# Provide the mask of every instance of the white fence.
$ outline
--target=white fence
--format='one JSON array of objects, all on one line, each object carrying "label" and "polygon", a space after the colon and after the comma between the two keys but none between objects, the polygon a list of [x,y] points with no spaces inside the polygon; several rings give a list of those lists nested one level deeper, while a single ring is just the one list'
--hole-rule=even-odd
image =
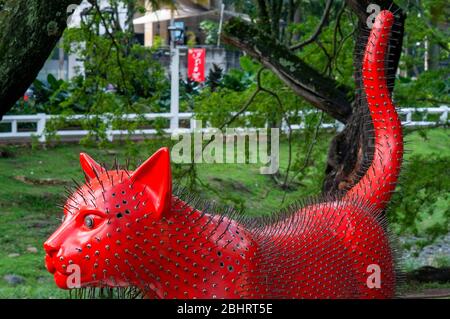
[{"label": "white fence", "polygon": [[[41,142],[46,142],[46,125],[47,121],[60,117],[57,115],[37,114],[35,115],[14,115],[4,116],[0,124],[0,142],[16,141],[35,137]],[[437,124],[448,124],[448,120],[449,106],[441,106],[434,108],[403,108],[399,109],[399,113],[402,119],[402,125],[406,127],[419,127],[434,126]],[[165,133],[170,134],[174,132],[192,132],[196,127],[196,122],[193,117],[193,113],[180,113],[174,115],[170,113],[152,113],[143,115],[129,114],[122,117],[123,120],[133,121],[139,118],[144,118],[149,121],[159,119],[165,119],[170,120],[173,118],[177,119],[178,126],[164,129]],[[62,137],[80,138],[88,134],[89,130],[71,129],[62,129],[55,132],[55,135]],[[112,141],[114,137],[129,134],[129,130],[120,130],[112,129],[110,118],[106,115],[99,118],[111,128],[106,131],[108,140]],[[157,129],[137,129],[131,133],[135,135],[153,135],[157,133]],[[337,121],[333,123],[323,123],[321,128],[335,128],[340,131],[344,126]],[[64,117],[64,119],[69,122],[75,120],[86,119],[93,116],[79,115]],[[185,128],[179,128],[179,120],[189,121],[189,127]],[[300,124],[290,126],[295,130],[303,129],[305,124]],[[428,115],[438,115],[439,119],[432,121],[428,121]],[[33,129],[19,127],[25,123],[32,123]],[[417,121],[412,120],[414,115],[419,116],[421,120]],[[5,130],[8,125],[11,128]]]}]

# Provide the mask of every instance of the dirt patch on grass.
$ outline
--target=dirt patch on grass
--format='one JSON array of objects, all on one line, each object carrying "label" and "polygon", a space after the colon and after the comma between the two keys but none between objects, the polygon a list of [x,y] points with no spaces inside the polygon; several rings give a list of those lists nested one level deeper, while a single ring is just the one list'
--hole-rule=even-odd
[{"label": "dirt patch on grass", "polygon": [[47,216],[50,216],[56,212],[62,210],[57,206],[62,204],[65,200],[65,196],[61,194],[46,193],[38,194],[28,194],[19,194],[16,196],[9,199],[4,197],[0,197],[0,207],[19,207],[25,211],[30,212],[30,216],[36,216],[36,214],[43,213]]},{"label": "dirt patch on grass", "polygon": [[16,155],[13,152],[7,149],[0,149],[0,158],[12,158]]},{"label": "dirt patch on grass", "polygon": [[210,177],[210,181],[222,187],[223,188],[231,188],[237,191],[251,194],[253,193],[249,188],[239,181],[227,180],[216,177],[212,177],[211,179]]},{"label": "dirt patch on grass", "polygon": [[51,178],[33,178],[21,175],[19,176],[15,176],[13,177],[14,179],[29,185],[49,186],[52,185],[52,186],[57,185],[67,185],[71,184],[71,182],[64,180],[57,179]]}]

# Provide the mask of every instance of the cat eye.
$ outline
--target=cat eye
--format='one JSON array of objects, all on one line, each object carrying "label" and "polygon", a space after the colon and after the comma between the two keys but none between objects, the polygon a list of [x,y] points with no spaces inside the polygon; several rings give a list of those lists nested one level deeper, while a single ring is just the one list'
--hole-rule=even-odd
[{"label": "cat eye", "polygon": [[84,220],[84,224],[87,228],[92,229],[94,226],[94,220],[92,216],[88,215],[89,216],[86,216]]},{"label": "cat eye", "polygon": [[105,220],[106,214],[100,211],[96,210],[82,210],[80,214],[81,222],[84,227],[90,230],[94,229],[100,226]]}]

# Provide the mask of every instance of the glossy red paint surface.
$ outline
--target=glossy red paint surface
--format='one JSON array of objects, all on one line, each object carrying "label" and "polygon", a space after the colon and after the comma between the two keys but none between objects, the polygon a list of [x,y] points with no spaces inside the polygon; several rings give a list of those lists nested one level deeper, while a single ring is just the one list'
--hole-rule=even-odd
[{"label": "glossy red paint surface", "polygon": [[374,127],[375,141],[375,151],[372,163],[364,176],[359,183],[348,192],[349,196],[356,196],[365,199],[380,209],[384,209],[389,201],[396,185],[400,171],[403,155],[403,143],[401,122],[398,116],[390,96],[387,86],[385,70],[385,57],[389,39],[389,34],[395,17],[388,11],[381,11],[375,22],[367,46],[363,62],[363,80],[366,97]]}]

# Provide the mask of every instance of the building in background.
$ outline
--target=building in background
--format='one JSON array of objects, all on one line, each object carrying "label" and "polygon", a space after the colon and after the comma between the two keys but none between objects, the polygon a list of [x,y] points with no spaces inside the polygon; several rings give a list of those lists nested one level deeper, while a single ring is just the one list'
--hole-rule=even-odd
[{"label": "building in background", "polygon": [[[206,20],[216,24],[220,23],[222,0],[176,0],[176,9],[172,11],[169,7],[154,11],[148,0],[141,0],[140,4],[146,8],[146,13],[136,13],[133,22],[137,40],[143,45],[150,47],[157,44],[159,48],[156,56],[168,72],[170,63],[169,45],[170,41],[170,34],[169,29],[172,13],[176,26],[183,30],[177,35],[177,44],[180,50],[180,75],[185,80],[187,76],[187,53],[188,47],[206,47],[206,61],[205,70],[207,75],[213,64],[220,66],[225,72],[230,69],[239,67],[240,51],[227,49],[217,43],[211,43],[207,41],[207,35],[200,27],[202,21]],[[76,54],[67,54],[58,44],[38,75],[38,79],[46,81],[48,74],[52,74],[58,79],[68,80],[79,74],[84,74],[83,63]],[[92,6],[85,0],[79,5],[68,9],[70,20],[69,27],[79,27],[82,22],[83,15]],[[128,15],[126,6],[122,5],[119,9],[119,18],[121,26],[125,28]],[[100,9],[107,10],[109,4],[109,0],[100,0]],[[225,10],[223,16],[225,20],[234,13]],[[100,34],[105,33],[105,29],[100,28]]]},{"label": "building in background", "polygon": [[160,39],[163,45],[169,45],[170,37],[168,30],[173,11],[173,18],[178,25],[184,28],[184,34],[185,38],[195,36],[194,42],[197,44],[205,44],[205,35],[200,28],[200,23],[205,20],[213,21],[218,23],[220,18],[221,1],[207,0],[180,0],[176,1],[176,9],[172,11],[168,6],[155,11],[150,5],[148,0],[145,0],[146,14],[133,21],[136,33],[142,35],[145,46],[151,46],[155,43],[155,39]]},{"label": "building in background", "polygon": [[[58,79],[68,80],[79,74],[84,74],[84,70],[83,63],[76,54],[67,54],[61,46],[62,38],[59,43],[55,48],[39,74],[37,78],[44,82],[47,78],[48,74],[52,74]],[[80,26],[86,13],[91,6],[86,0],[83,0],[80,5],[72,5],[67,8],[68,20],[68,28],[75,28]],[[127,18],[127,8],[122,4],[119,8],[119,20],[122,27],[125,26]],[[100,0],[99,6],[103,11],[109,7],[109,0]],[[104,34],[105,32],[104,28],[100,27],[99,34]]]},{"label": "building in background", "polygon": [[143,44],[150,47],[156,44],[161,45],[161,50],[160,61],[168,70],[170,63],[170,56],[169,52],[170,36],[169,28],[172,17],[176,26],[182,30],[176,40],[177,45],[180,51],[180,74],[183,79],[187,79],[187,52],[189,47],[200,47],[206,49],[206,57],[205,72],[207,75],[215,63],[218,66],[225,72],[232,68],[239,68],[239,59],[241,52],[223,47],[218,41],[211,43],[211,39],[207,39],[207,35],[201,28],[202,21],[209,21],[218,26],[222,17],[224,21],[235,13],[224,10],[222,16],[222,1],[218,0],[178,0],[176,10],[172,10],[168,7],[154,11],[147,0],[145,4],[146,14],[134,20],[135,30],[139,37],[144,39]]}]

